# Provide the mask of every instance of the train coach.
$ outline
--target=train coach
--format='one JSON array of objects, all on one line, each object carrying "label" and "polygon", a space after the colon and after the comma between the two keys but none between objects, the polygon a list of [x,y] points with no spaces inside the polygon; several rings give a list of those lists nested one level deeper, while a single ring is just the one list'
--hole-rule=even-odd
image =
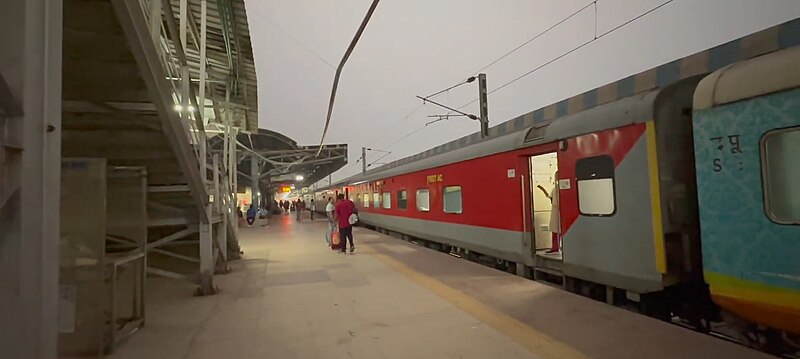
[{"label": "train coach", "polygon": [[689,77],[666,86],[581,111],[520,131],[412,161],[367,172],[325,189],[329,193],[344,193],[358,205],[362,224],[413,238],[475,258],[490,258],[508,269],[539,279],[557,282],[566,289],[617,304],[634,304],[647,313],[667,320],[676,315],[703,329],[723,317],[749,345],[776,352],[796,351],[800,329],[800,75],[800,48],[794,47],[737,63],[707,75]]}]

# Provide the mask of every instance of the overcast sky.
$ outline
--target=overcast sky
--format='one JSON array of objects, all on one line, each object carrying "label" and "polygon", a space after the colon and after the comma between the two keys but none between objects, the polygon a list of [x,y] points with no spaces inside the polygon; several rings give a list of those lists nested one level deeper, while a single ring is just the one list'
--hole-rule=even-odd
[{"label": "overcast sky", "polygon": [[[349,144],[349,164],[332,176],[334,181],[358,173],[362,145],[392,152],[383,162],[400,159],[479,130],[477,122],[456,118],[425,126],[429,115],[447,112],[432,105],[421,106],[415,95],[428,95],[462,81],[499,57],[593,1],[585,0],[382,0],[342,74],[327,143]],[[525,113],[628,76],[800,16],[800,0],[676,0],[488,96],[490,125],[495,125]],[[302,145],[319,144],[335,69],[372,0],[246,0],[258,74],[260,126],[287,135]],[[598,0],[567,22],[485,70],[489,91],[582,44],[665,2],[661,0]],[[456,108],[477,98],[477,82],[434,98]],[[464,111],[477,114],[477,104],[471,104]],[[370,153],[373,160],[381,153]]]}]

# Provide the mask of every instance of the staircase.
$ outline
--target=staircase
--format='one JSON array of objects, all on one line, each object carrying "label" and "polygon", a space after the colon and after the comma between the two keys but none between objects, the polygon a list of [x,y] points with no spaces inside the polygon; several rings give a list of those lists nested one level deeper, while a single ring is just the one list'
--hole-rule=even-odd
[{"label": "staircase", "polygon": [[237,221],[235,212],[236,160],[235,141],[221,154],[212,154],[208,149],[208,138],[215,136],[235,138],[237,132],[257,127],[255,75],[243,0],[64,0],[63,115],[62,157],[106,157],[109,165],[143,167],[147,170],[148,193],[148,273],[193,281],[199,284],[198,294],[214,293],[213,274],[227,272],[227,260],[238,258]]}]

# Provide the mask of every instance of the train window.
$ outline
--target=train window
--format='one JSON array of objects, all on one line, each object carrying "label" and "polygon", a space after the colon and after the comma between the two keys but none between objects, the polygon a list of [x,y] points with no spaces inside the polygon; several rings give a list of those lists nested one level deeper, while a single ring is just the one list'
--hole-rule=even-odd
[{"label": "train window", "polygon": [[376,208],[380,208],[381,206],[381,197],[380,193],[374,193],[373,196],[373,207]]},{"label": "train window", "polygon": [[800,166],[797,166],[797,155],[800,151],[800,127],[770,132],[762,140],[762,152],[764,195],[766,212],[772,221],[781,224],[800,224]]},{"label": "train window", "polygon": [[445,213],[462,213],[462,197],[461,193],[462,191],[461,186],[449,186],[444,188],[443,194],[443,198],[444,206],[443,208]]},{"label": "train window", "polygon": [[403,190],[397,192],[397,208],[402,209],[407,209],[407,191]]},{"label": "train window", "polygon": [[363,197],[363,207],[368,208],[369,208],[369,206],[370,198],[369,193],[365,193]]},{"label": "train window", "polygon": [[361,194],[357,194],[356,197],[355,205],[356,203],[357,205],[362,203],[361,196]]},{"label": "train window", "polygon": [[391,207],[391,194],[388,192],[384,192],[383,195],[383,208],[386,209],[390,209]]},{"label": "train window", "polygon": [[430,210],[430,197],[428,189],[418,189],[416,193],[416,202],[417,210],[421,211],[426,212]]},{"label": "train window", "polygon": [[587,216],[610,216],[614,214],[615,210],[614,165],[613,159],[610,156],[605,155],[579,159],[576,163],[576,173],[577,181],[578,201],[580,213]]}]

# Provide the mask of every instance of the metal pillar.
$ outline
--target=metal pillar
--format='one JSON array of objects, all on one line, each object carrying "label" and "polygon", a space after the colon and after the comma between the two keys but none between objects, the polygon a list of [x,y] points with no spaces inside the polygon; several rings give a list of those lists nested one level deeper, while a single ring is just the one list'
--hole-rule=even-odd
[{"label": "metal pillar", "polygon": [[480,113],[481,135],[482,138],[488,137],[489,133],[488,104],[488,98],[486,78],[486,74],[478,74],[479,84]]},{"label": "metal pillar", "polygon": [[8,85],[11,99],[23,114],[0,115],[0,254],[0,284],[0,345],[3,349],[3,357],[40,359],[57,357],[57,316],[59,281],[59,221],[61,128],[62,28],[62,2],[46,0],[3,2],[0,21],[0,74]]},{"label": "metal pillar", "polygon": [[366,147],[362,147],[362,154],[361,158],[362,164],[362,173],[365,173],[367,169],[367,168]]},{"label": "metal pillar", "polygon": [[[202,0],[201,5],[200,53],[200,59],[199,63],[200,69],[199,82],[198,111],[203,121],[203,129],[208,125],[208,120],[205,115],[206,65],[207,31],[207,0]],[[200,153],[201,175],[204,181],[207,179],[207,139],[203,130],[199,135],[200,137]]]},{"label": "metal pillar", "polygon": [[251,162],[250,170],[251,184],[251,203],[260,207],[259,194],[260,190],[259,183],[259,158],[254,154],[250,154]]},{"label": "metal pillar", "polygon": [[229,205],[225,205],[221,195],[220,185],[222,180],[219,170],[219,155],[214,153],[212,162],[213,168],[213,192],[215,200],[214,205],[216,209],[216,213],[220,214],[222,218],[221,222],[217,223],[215,231],[217,240],[217,245],[223,268],[218,268],[216,273],[227,273],[227,228],[229,221],[230,207]]}]

